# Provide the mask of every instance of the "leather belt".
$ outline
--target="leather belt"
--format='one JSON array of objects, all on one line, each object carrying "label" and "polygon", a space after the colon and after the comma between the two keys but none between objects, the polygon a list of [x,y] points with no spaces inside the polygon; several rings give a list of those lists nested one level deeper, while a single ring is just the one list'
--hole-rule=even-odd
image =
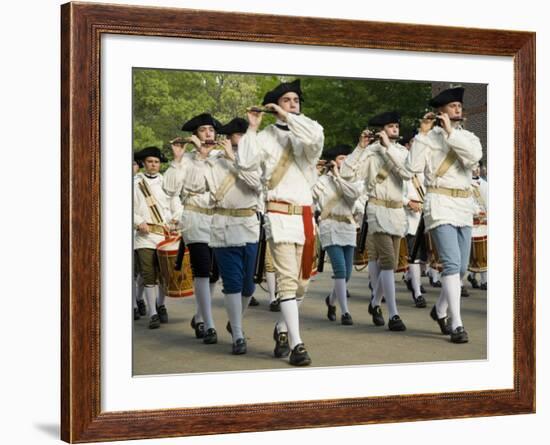
[{"label": "leather belt", "polygon": [[469,190],[456,189],[440,187],[435,187],[427,186],[427,193],[434,193],[453,197],[462,198],[468,198],[472,196],[472,192]]},{"label": "leather belt", "polygon": [[303,215],[303,206],[294,205],[289,203],[276,201],[268,201],[266,208],[267,212],[271,212],[292,215]]},{"label": "leather belt", "polygon": [[352,215],[335,215],[331,214],[326,217],[326,219],[334,220],[340,222],[351,224],[355,224],[355,220],[354,222]]},{"label": "leather belt", "polygon": [[208,215],[213,215],[215,209],[211,208],[203,208],[198,206],[187,204],[185,205],[184,206],[184,210],[192,211],[193,212]]},{"label": "leather belt", "polygon": [[254,209],[244,208],[231,209],[215,207],[214,210],[214,214],[226,216],[239,217],[246,217],[255,216],[256,212]]},{"label": "leather belt", "polygon": [[403,208],[403,202],[399,201],[383,200],[371,197],[369,197],[368,202],[370,204],[381,206],[383,206],[387,208],[392,208],[394,209]]}]

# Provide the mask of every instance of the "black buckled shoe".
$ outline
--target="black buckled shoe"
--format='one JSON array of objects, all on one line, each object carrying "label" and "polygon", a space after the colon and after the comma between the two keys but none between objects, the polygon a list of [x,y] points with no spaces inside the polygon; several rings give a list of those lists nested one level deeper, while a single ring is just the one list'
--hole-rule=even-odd
[{"label": "black buckled shoe", "polygon": [[346,313],[341,316],[341,324],[344,325],[349,326],[353,325],[353,322],[352,317],[350,313]]},{"label": "black buckled shoe", "polygon": [[140,316],[144,316],[147,314],[147,310],[146,305],[144,300],[137,300],[137,305],[139,313]]},{"label": "black buckled shoe", "polygon": [[461,297],[469,297],[470,295],[466,288],[463,286],[461,286]]},{"label": "black buckled shoe", "polygon": [[388,329],[391,331],[403,331],[407,330],[405,325],[399,316],[400,315],[395,315],[389,320],[388,325]]},{"label": "black buckled shoe", "polygon": [[204,332],[203,343],[208,344],[216,344],[218,339],[217,338],[217,333],[215,329],[213,328],[209,328]]},{"label": "black buckled shoe", "polygon": [[448,324],[448,317],[444,316],[446,317],[439,318],[436,309],[435,304],[430,312],[430,316],[433,320],[437,322],[443,335],[449,335],[451,334],[451,330]]},{"label": "black buckled shoe", "polygon": [[372,316],[373,323],[377,326],[383,326],[385,323],[380,306],[375,306],[373,307],[371,303],[369,303],[368,310],[369,314],[373,315]]},{"label": "black buckled shoe", "polygon": [[140,319],[140,315],[138,309],[139,308],[134,308],[133,311],[133,318],[134,320],[138,320]]},{"label": "black buckled shoe", "polygon": [[246,341],[244,338],[238,338],[232,345],[232,354],[237,355],[239,355],[246,354],[247,350],[247,346]]},{"label": "black buckled shoe", "polygon": [[311,359],[303,343],[299,343],[301,344],[296,345],[290,354],[289,363],[294,366],[307,366],[311,364]]},{"label": "black buckled shoe", "polygon": [[155,315],[151,316],[149,323],[149,329],[156,329],[160,327],[160,320],[158,314],[153,314]]},{"label": "black buckled shoe", "polygon": [[432,276],[430,274],[429,277],[429,281],[431,286],[437,288],[441,288],[441,283],[438,279],[437,281],[433,280]]},{"label": "black buckled shoe", "polygon": [[274,356],[278,358],[285,357],[290,354],[290,348],[288,338],[288,332],[278,332],[276,326],[273,333],[273,337],[276,343],[274,351]]},{"label": "black buckled shoe", "polygon": [[487,283],[481,283],[479,288],[481,289],[479,290],[485,290],[486,292],[487,288]]},{"label": "black buckled shoe", "polygon": [[455,330],[451,332],[450,341],[454,343],[467,343],[469,340],[468,335],[463,326],[458,326]]},{"label": "black buckled shoe", "polygon": [[472,288],[476,289],[480,287],[480,286],[477,280],[474,276],[468,275],[467,279],[470,283],[472,287]]},{"label": "black buckled shoe", "polygon": [[259,306],[260,303],[259,302],[253,295],[250,299],[249,306]]},{"label": "black buckled shoe", "polygon": [[162,306],[157,307],[157,312],[159,316],[161,324],[162,323],[168,323],[168,315],[167,310],[165,305],[160,305]]},{"label": "black buckled shoe", "polygon": [[420,295],[414,299],[415,301],[415,306],[418,308],[425,308],[427,305],[425,298],[424,299],[423,295]]},{"label": "black buckled shoe", "polygon": [[190,324],[193,329],[194,329],[196,338],[204,338],[204,323],[202,322],[196,322],[195,320],[195,316],[192,317]]},{"label": "black buckled shoe", "polygon": [[327,307],[327,318],[331,321],[335,321],[336,319],[336,306],[330,305],[329,299],[329,295],[325,298],[325,302]]},{"label": "black buckled shoe", "polygon": [[269,310],[272,312],[280,312],[280,302],[278,299],[273,301],[269,304]]},{"label": "black buckled shoe", "polygon": [[423,285],[421,284],[420,286],[420,290],[422,294],[426,294],[426,291]]}]

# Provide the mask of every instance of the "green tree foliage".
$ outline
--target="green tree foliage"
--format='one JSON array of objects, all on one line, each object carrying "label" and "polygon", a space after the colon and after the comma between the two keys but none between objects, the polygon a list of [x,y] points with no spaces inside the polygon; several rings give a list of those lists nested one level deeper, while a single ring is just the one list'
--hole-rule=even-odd
[{"label": "green tree foliage", "polygon": [[[168,141],[177,136],[185,135],[181,132],[182,124],[197,114],[209,112],[224,124],[236,116],[246,117],[245,107],[261,104],[264,94],[280,82],[294,80],[289,76],[221,73],[171,70],[137,69],[133,73],[133,144],[136,151],[146,146],[155,145],[161,147],[167,156],[171,157]],[[359,135],[366,126],[369,118],[380,112],[394,110],[402,114],[402,129],[411,129],[416,125],[416,121],[425,111],[427,102],[431,95],[431,83],[425,82],[349,79],[314,77],[302,77],[302,88],[304,92],[303,112],[320,123],[325,128],[325,144],[327,148],[343,142],[355,146]],[[265,115],[262,126],[274,122],[273,116]]]}]

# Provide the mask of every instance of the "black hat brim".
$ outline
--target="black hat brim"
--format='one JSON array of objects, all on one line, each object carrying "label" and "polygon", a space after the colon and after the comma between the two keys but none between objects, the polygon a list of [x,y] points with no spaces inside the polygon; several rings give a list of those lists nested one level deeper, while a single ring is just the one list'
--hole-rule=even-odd
[{"label": "black hat brim", "polygon": [[196,116],[184,123],[181,129],[183,131],[195,132],[200,126],[211,125],[217,132],[223,125],[216,119],[208,113],[203,113]]},{"label": "black hat brim", "polygon": [[395,111],[391,111],[389,112],[385,112],[374,116],[368,121],[368,125],[376,127],[382,127],[389,124],[394,123],[400,124],[401,117],[399,113]]},{"label": "black hat brim", "polygon": [[429,101],[429,105],[434,108],[438,108],[446,105],[453,102],[458,102],[463,103],[464,87],[457,87],[455,88],[447,89],[441,92]]},{"label": "black hat brim", "polygon": [[218,131],[219,134],[229,135],[237,133],[246,133],[249,123],[245,119],[241,118],[235,118],[225,125],[222,126]]},{"label": "black hat brim", "polygon": [[280,97],[289,92],[294,92],[299,96],[301,103],[303,100],[303,94],[300,83],[300,79],[297,79],[292,82],[284,83],[280,84],[272,90],[265,94],[262,105],[266,105],[270,103],[274,103],[276,104]]}]

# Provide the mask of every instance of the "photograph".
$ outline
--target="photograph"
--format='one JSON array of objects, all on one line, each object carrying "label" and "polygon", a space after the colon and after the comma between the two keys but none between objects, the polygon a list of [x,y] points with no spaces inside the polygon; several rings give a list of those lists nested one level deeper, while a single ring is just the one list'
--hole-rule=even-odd
[{"label": "photograph", "polygon": [[61,438],[70,442],[137,439],[361,425],[532,413],[535,409],[535,262],[534,249],[535,89],[535,35],[531,32],[445,26],[141,6],[69,3],[61,7],[61,275]]},{"label": "photograph", "polygon": [[395,80],[180,70],[133,67],[132,72],[132,152],[133,240],[132,344],[134,376],[290,368],[294,366],[324,367],[477,360],[487,359],[488,214],[487,145],[487,85],[457,81]]}]

